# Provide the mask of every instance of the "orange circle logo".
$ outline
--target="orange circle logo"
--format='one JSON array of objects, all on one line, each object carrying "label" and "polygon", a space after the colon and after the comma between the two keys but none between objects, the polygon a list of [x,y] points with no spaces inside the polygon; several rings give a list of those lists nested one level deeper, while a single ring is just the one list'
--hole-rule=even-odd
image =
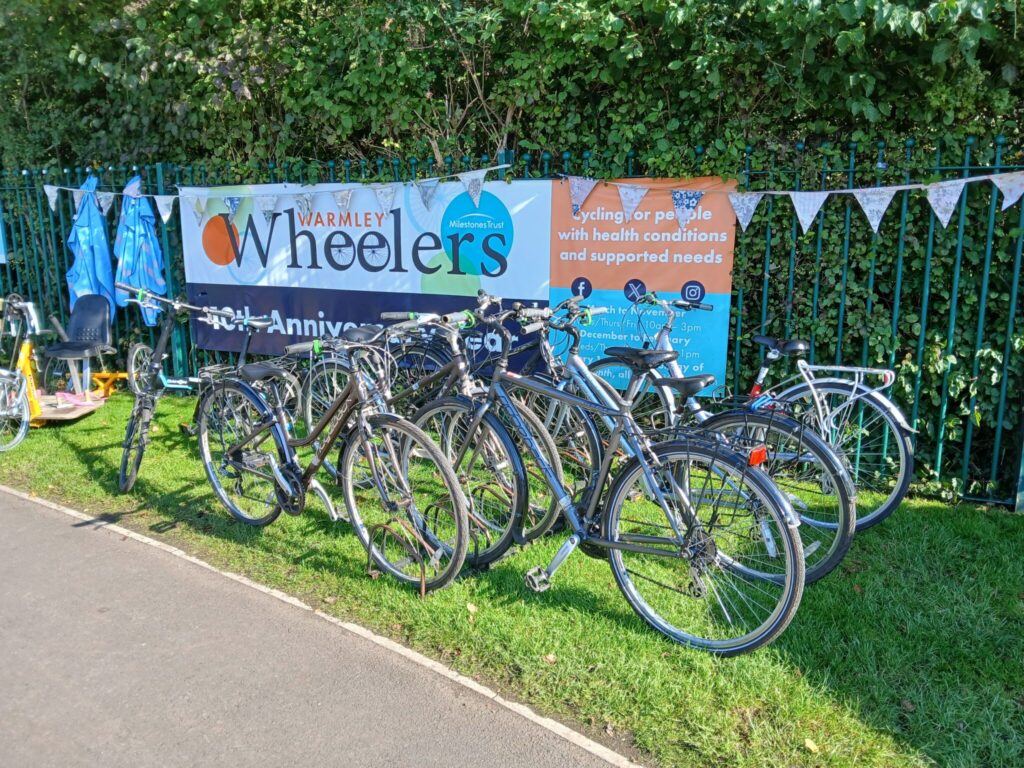
[{"label": "orange circle logo", "polygon": [[226,266],[234,261],[236,257],[231,238],[233,236],[234,242],[238,243],[239,233],[237,227],[230,223],[231,231],[229,235],[227,220],[222,216],[214,216],[206,224],[203,230],[202,239],[204,251],[211,262],[220,266]]}]

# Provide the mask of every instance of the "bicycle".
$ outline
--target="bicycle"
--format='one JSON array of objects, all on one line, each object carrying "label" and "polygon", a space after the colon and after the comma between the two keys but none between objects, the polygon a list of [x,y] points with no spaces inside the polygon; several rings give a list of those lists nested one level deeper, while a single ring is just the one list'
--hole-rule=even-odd
[{"label": "bicycle", "polygon": [[[523,577],[528,588],[539,593],[550,588],[553,576],[577,547],[606,552],[618,587],[631,607],[648,625],[674,641],[725,656],[748,652],[776,638],[793,619],[804,585],[803,552],[796,529],[800,525],[785,497],[756,465],[762,453],[755,449],[745,458],[719,442],[693,437],[652,445],[630,413],[630,404],[640,385],[643,373],[673,359],[677,353],[624,349],[617,353],[636,373],[622,396],[610,391],[591,374],[578,354],[579,332],[570,324],[565,324],[575,341],[564,365],[589,395],[583,398],[508,370],[509,333],[503,322],[515,318],[528,333],[551,321],[552,310],[517,307],[487,315],[483,311],[501,302],[484,294],[476,316],[502,337],[502,349],[486,402],[503,405],[541,471],[572,531],[547,567],[535,566]],[[577,504],[534,439],[508,391],[516,387],[611,419],[613,426],[595,488]],[[630,449],[632,457],[611,476],[611,463],[621,441]]]},{"label": "bicycle", "polygon": [[[0,367],[0,452],[12,450],[24,440],[28,432],[32,415],[32,405],[29,394],[30,381],[29,377],[32,373],[30,358],[23,356],[21,345],[18,341],[19,334],[15,331],[11,334],[14,339],[10,368]],[[4,336],[8,328],[16,323],[15,316],[30,311],[18,294],[12,294],[5,299],[0,299],[0,307],[3,313],[0,319],[0,337]],[[28,376],[24,369],[28,368]]]},{"label": "bicycle", "polygon": [[[368,344],[357,328],[324,345],[348,360],[352,371],[344,388],[303,438],[290,436],[287,414],[279,388],[285,371],[267,362],[242,365],[235,374],[215,382],[201,400],[197,421],[200,455],[209,481],[220,501],[236,519],[251,526],[266,526],[283,512],[293,515],[303,514],[307,490],[313,490],[324,500],[331,520],[340,519],[324,488],[314,479],[329,452],[338,444],[337,477],[352,526],[368,554],[369,561],[403,583],[419,585],[421,595],[449,584],[458,574],[466,557],[468,533],[467,504],[457,477],[438,447],[414,424],[387,411],[386,393],[377,386],[388,367],[385,352]],[[321,342],[306,342],[286,347],[288,354],[307,354]],[[304,469],[299,462],[298,448],[313,448],[313,456]],[[263,394],[255,389],[255,383],[263,384]]]}]

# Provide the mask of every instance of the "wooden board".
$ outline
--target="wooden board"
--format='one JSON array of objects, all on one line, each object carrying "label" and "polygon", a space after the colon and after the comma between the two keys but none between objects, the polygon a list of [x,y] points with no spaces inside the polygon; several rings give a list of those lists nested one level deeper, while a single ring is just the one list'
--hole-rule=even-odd
[{"label": "wooden board", "polygon": [[97,410],[105,404],[105,400],[95,400],[87,403],[75,404],[62,400],[58,403],[58,397],[51,395],[46,395],[39,398],[41,414],[32,421],[68,421],[80,418]]}]

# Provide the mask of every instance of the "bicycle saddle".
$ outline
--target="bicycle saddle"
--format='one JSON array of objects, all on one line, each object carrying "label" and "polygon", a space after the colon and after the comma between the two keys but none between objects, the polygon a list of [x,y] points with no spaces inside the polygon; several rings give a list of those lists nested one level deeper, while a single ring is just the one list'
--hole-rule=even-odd
[{"label": "bicycle saddle", "polygon": [[342,332],[341,336],[344,340],[356,343],[366,343],[374,341],[380,335],[380,328],[372,325],[365,325],[359,327],[346,329]]},{"label": "bicycle saddle", "polygon": [[253,317],[249,317],[244,324],[256,330],[264,330],[273,324],[272,318],[265,316],[255,316]]},{"label": "bicycle saddle", "polygon": [[663,351],[659,350],[624,347],[611,347],[605,349],[605,355],[625,363],[635,370],[650,370],[677,359],[680,353],[676,351]]},{"label": "bicycle saddle", "polygon": [[238,372],[239,377],[245,381],[254,382],[277,377],[284,377],[288,374],[284,369],[269,363],[260,363],[250,363],[241,367]]},{"label": "bicycle saddle", "polygon": [[808,341],[793,339],[784,339],[773,337],[757,335],[752,338],[753,343],[767,346],[770,350],[774,350],[785,356],[789,356],[806,352],[810,349]]},{"label": "bicycle saddle", "polygon": [[651,380],[651,384],[655,386],[662,386],[670,388],[674,390],[684,399],[697,395],[702,390],[714,383],[715,376],[708,374],[676,378],[667,377],[663,378],[655,378]]}]

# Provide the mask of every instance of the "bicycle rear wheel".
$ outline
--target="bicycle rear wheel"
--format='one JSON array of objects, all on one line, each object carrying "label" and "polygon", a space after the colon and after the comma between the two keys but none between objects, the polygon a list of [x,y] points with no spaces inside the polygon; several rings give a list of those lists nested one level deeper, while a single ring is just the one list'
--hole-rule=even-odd
[{"label": "bicycle rear wheel", "polygon": [[[346,388],[352,371],[346,357],[325,357],[312,365],[305,381],[303,403],[307,434],[316,425]],[[325,457],[322,466],[333,478],[337,477],[336,465]]]},{"label": "bicycle rear wheel", "polygon": [[419,586],[424,591],[443,588],[457,576],[466,557],[468,536],[467,504],[456,475],[440,450],[421,429],[410,422],[391,414],[376,414],[366,418],[365,427],[356,427],[345,439],[339,462],[339,477],[352,525],[375,566],[405,584]]},{"label": "bicycle rear wheel", "polygon": [[266,405],[255,396],[250,389],[229,380],[214,384],[201,401],[196,425],[201,459],[209,481],[217,497],[234,517],[247,525],[264,526],[274,521],[282,510],[280,495],[282,491],[273,475],[273,467],[287,464],[287,454],[283,452],[273,432],[274,423]]},{"label": "bicycle rear wheel", "polygon": [[21,375],[16,373],[2,373],[0,377],[0,452],[8,451],[16,447],[26,437],[30,424],[30,406],[28,398],[27,388]]},{"label": "bicycle rear wheel", "polygon": [[137,397],[131,414],[127,423],[119,472],[119,490],[123,493],[129,492],[135,484],[148,440],[148,433],[149,425],[153,415],[155,404],[151,398],[144,395]]},{"label": "bicycle rear wheel", "polygon": [[[723,447],[692,441],[662,443],[653,449],[661,465],[654,470],[667,510],[659,503],[638,459],[630,459],[613,481],[601,526],[604,537],[624,547],[639,546],[645,550],[609,549],[609,560],[618,586],[631,607],[650,626],[676,642],[727,657],[749,652],[773,640],[786,628],[797,611],[804,584],[804,562],[799,536],[791,526],[791,512],[785,498],[766,476]],[[680,539],[673,524],[684,534]]]}]

